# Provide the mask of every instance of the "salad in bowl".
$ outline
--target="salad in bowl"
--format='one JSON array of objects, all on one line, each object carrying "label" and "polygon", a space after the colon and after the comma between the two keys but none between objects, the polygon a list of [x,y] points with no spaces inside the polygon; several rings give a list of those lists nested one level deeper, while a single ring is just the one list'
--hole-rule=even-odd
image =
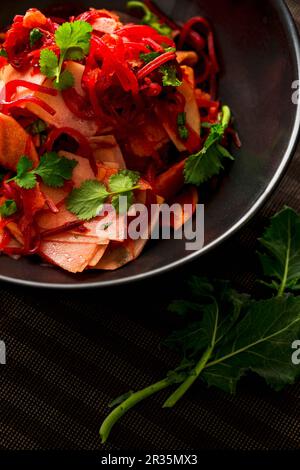
[{"label": "salad in bowl", "polygon": [[[147,2],[130,1],[127,7],[137,20],[124,23],[116,12],[91,8],[80,15],[63,18],[48,16],[35,8],[15,17],[12,24],[1,35],[0,56],[0,165],[1,171],[0,194],[0,252],[16,258],[37,255],[45,262],[72,273],[78,273],[89,269],[114,270],[136,259],[142,252],[155,226],[159,223],[159,207],[163,204],[176,205],[177,209],[169,223],[176,231],[192,217],[199,200],[198,187],[220,173],[232,157],[228,149],[232,140],[239,146],[240,142],[232,127],[230,107],[221,104],[217,94],[217,78],[219,70],[211,24],[203,17],[194,17],[183,25],[176,24]],[[136,240],[128,232],[129,221],[133,221],[145,209],[143,234]],[[158,209],[150,218],[147,209],[154,204]]]}]

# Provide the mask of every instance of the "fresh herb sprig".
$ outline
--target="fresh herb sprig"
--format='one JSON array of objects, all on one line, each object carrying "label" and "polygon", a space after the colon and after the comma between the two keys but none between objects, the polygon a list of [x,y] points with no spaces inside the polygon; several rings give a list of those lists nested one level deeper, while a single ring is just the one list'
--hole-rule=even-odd
[{"label": "fresh herb sprig", "polygon": [[172,86],[173,87],[179,87],[182,85],[182,81],[177,77],[177,69],[175,64],[166,64],[162,66],[159,69],[162,74],[162,83],[164,87]]},{"label": "fresh herb sprig", "polygon": [[211,126],[208,137],[207,138],[202,149],[197,153],[192,155],[187,159],[184,170],[185,182],[188,184],[192,184],[198,186],[209,180],[214,176],[219,174],[223,168],[223,160],[226,159],[234,160],[234,157],[230,154],[226,148],[222,146],[220,142],[222,141],[224,134],[230,123],[231,117],[231,112],[228,106],[223,106],[220,118],[220,122]]},{"label": "fresh herb sprig", "polygon": [[7,200],[0,206],[0,216],[3,218],[7,218],[15,214],[17,211],[18,210],[17,205],[15,201],[11,199]]},{"label": "fresh herb sprig", "polygon": [[4,47],[0,48],[0,57],[8,58],[8,55],[5,49],[3,48]]},{"label": "fresh herb sprig", "polygon": [[161,35],[166,36],[171,38],[173,33],[172,29],[167,25],[161,22],[159,18],[154,14],[151,11],[143,2],[137,1],[130,1],[127,3],[127,7],[129,10],[134,9],[141,9],[144,14],[144,15],[142,19],[142,23],[147,25],[150,26],[161,34]]},{"label": "fresh herb sprig", "polygon": [[134,190],[140,189],[138,183],[140,177],[139,173],[127,170],[123,170],[109,178],[108,188],[97,180],[90,180],[86,181],[78,188],[74,189],[67,199],[67,206],[68,210],[77,216],[80,220],[89,220],[96,217],[103,209],[105,202],[111,199],[111,203],[112,205],[118,213],[122,213],[127,212],[133,202],[134,194]]},{"label": "fresh herb sprig", "polygon": [[68,159],[64,157],[60,157],[56,152],[47,152],[41,157],[39,165],[35,168],[33,168],[33,162],[26,156],[22,156],[17,165],[17,175],[6,182],[14,181],[20,187],[24,189],[31,189],[35,187],[37,182],[38,175],[46,185],[50,187],[58,188],[63,186],[65,181],[71,179],[73,170],[77,164],[77,161]]},{"label": "fresh herb sprig", "polygon": [[40,40],[43,36],[43,33],[37,28],[33,28],[30,33],[29,39],[30,41],[30,45],[32,49]]},{"label": "fresh herb sprig", "polygon": [[81,60],[89,53],[92,28],[90,24],[84,21],[78,20],[71,23],[66,22],[59,26],[55,33],[55,42],[60,51],[59,59],[52,49],[44,49],[41,51],[39,64],[42,74],[51,79],[54,79],[53,83],[55,88],[59,90],[64,90],[74,85],[74,76],[67,70],[62,71],[63,65],[65,60]]},{"label": "fresh herb sprig", "polygon": [[178,114],[177,119],[178,133],[181,139],[183,140],[187,140],[189,137],[189,131],[186,125],[186,112],[182,112]]},{"label": "fresh herb sprig", "polygon": [[[159,67],[159,71],[162,75],[162,85],[166,87],[172,86],[173,87],[179,87],[182,85],[182,81],[177,77],[177,69],[174,63],[168,63]],[[148,53],[141,53],[140,56],[141,60],[146,64],[150,63],[161,55],[162,55],[162,52],[150,52]],[[164,52],[176,52],[176,48],[169,47],[164,50]]]},{"label": "fresh herb sprig", "polygon": [[125,413],[142,401],[164,389],[177,386],[162,407],[172,408],[200,377],[208,386],[214,386],[226,392],[235,393],[239,380],[250,371],[260,375],[274,390],[280,390],[287,385],[293,383],[300,375],[300,368],[294,365],[291,360],[292,344],[300,334],[300,297],[290,294],[299,288],[300,274],[299,252],[300,240],[300,217],[292,209],[286,208],[273,218],[270,226],[260,241],[261,248],[260,257],[265,275],[270,279],[268,286],[278,292],[276,296],[263,300],[257,300],[247,295],[238,293],[227,281],[211,281],[205,278],[193,277],[189,283],[189,300],[176,301],[171,304],[170,311],[181,316],[185,324],[181,330],[171,334],[166,344],[182,354],[182,359],[177,368],[169,372],[164,379],[138,392],[130,392],[112,403],[113,410],[102,424],[100,431],[102,442],[106,442],[114,425],[120,420]]}]

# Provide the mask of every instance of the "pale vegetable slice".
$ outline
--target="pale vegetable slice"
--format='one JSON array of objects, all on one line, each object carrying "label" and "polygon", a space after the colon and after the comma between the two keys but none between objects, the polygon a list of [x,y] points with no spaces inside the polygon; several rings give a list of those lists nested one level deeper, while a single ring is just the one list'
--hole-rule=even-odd
[{"label": "pale vegetable slice", "polygon": [[68,197],[69,190],[68,190],[64,188],[52,188],[48,186],[47,187],[44,183],[40,183],[40,188],[44,195],[56,205],[57,205],[66,199],[67,195]]},{"label": "pale vegetable slice", "polygon": [[78,273],[84,271],[98,251],[98,246],[91,244],[82,244],[80,245],[72,243],[66,243],[42,241],[39,251],[40,256],[47,261],[72,273]]},{"label": "pale vegetable slice", "polygon": [[44,238],[45,241],[48,241],[64,243],[85,244],[102,245],[103,243],[102,241],[101,244],[98,238],[86,235],[83,233],[80,234],[72,231],[65,231],[67,232],[62,232],[55,235],[56,234]]},{"label": "pale vegetable slice", "polygon": [[104,18],[99,18],[95,20],[95,22],[91,25],[93,26],[93,30],[103,33],[108,34],[113,34],[119,27],[120,29],[121,24],[113,18],[108,18],[102,17]]},{"label": "pale vegetable slice", "polygon": [[21,156],[25,154],[32,160],[34,167],[38,164],[39,161],[37,153],[30,137],[22,127],[18,124],[16,120],[9,116],[0,113],[0,165],[13,171],[15,171],[18,162]]},{"label": "pale vegetable slice", "polygon": [[98,264],[94,266],[94,269],[100,270],[113,271],[118,269],[133,261],[134,257],[132,252],[128,246],[128,244],[122,244],[124,245],[110,247],[106,252]]},{"label": "pale vegetable slice", "polygon": [[89,262],[89,268],[93,268],[98,264],[105,254],[105,251],[106,253],[108,247],[108,243],[105,245],[99,246],[91,260]]},{"label": "pale vegetable slice", "polygon": [[153,216],[147,227],[146,232],[144,232],[138,240],[126,240],[124,243],[117,246],[110,245],[110,246],[99,263],[95,267],[95,269],[112,271],[120,268],[133,261],[140,256],[152,234],[158,222],[160,211],[158,206],[156,211],[154,211]]},{"label": "pale vegetable slice", "polygon": [[114,136],[112,135],[108,135],[104,136],[98,136],[90,138],[89,141],[91,145],[96,162],[103,163],[107,167],[119,169],[126,169],[126,165],[120,148]]},{"label": "pale vegetable slice", "polygon": [[78,221],[77,217],[67,210],[64,204],[59,207],[59,212],[57,213],[50,212],[49,210],[43,211],[37,215],[36,221],[42,233],[47,231],[52,230],[60,229],[65,227],[69,224]]},{"label": "pale vegetable slice", "polygon": [[[56,112],[54,116],[52,116],[42,108],[32,103],[25,104],[24,106],[45,122],[58,128],[66,127],[70,127],[75,130],[82,133],[85,137],[96,135],[98,127],[95,121],[82,119],[73,114],[66,105],[60,92],[57,96],[46,96],[35,91],[32,95],[46,101],[49,106],[53,108]],[[51,87],[51,81],[47,81],[43,84],[47,87]]]},{"label": "pale vegetable slice", "polygon": [[101,217],[96,218],[91,221],[84,224],[84,226],[88,231],[89,236],[93,236],[97,237],[100,242],[106,241],[107,240],[121,242],[125,240],[127,231],[126,218],[124,215],[117,215],[116,213],[110,205],[107,205],[107,212]]},{"label": "pale vegetable slice", "polygon": [[[58,128],[65,127],[70,127],[80,132],[85,136],[93,136],[97,133],[98,125],[94,120],[89,120],[81,119],[71,112],[66,105],[62,96],[62,93],[58,92],[56,96],[46,95],[45,94],[19,87],[13,99],[19,99],[28,96],[32,96],[37,97],[44,101],[57,112],[53,116],[36,104],[30,103],[23,104],[22,107],[26,108],[35,114],[35,115],[49,124]],[[30,69],[25,75],[21,72],[13,71],[11,66],[6,66],[0,77],[4,84],[12,80],[20,79],[32,82],[46,87],[53,88],[52,81],[39,74],[33,74],[33,69]],[[72,73],[75,81],[74,87],[79,94],[85,96],[81,84],[82,77],[84,70],[84,66],[69,60],[65,68]]]},{"label": "pale vegetable slice", "polygon": [[[38,73],[32,68],[28,69],[27,71],[21,72],[12,67],[9,63],[8,65],[4,66],[0,71],[0,79],[3,86],[9,82],[15,80],[22,80],[39,85],[43,84],[45,80],[45,76],[40,73]],[[18,95],[20,98],[24,95],[32,93],[25,89],[21,87],[18,90]]]}]

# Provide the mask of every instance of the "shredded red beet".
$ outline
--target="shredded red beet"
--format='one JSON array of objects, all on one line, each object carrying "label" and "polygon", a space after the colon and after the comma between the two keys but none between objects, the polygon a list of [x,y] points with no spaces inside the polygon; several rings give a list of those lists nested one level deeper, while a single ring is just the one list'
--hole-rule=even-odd
[{"label": "shredded red beet", "polygon": [[148,64],[138,72],[138,79],[141,80],[154,71],[166,63],[176,59],[176,54],[173,52],[166,52],[158,57]]},{"label": "shredded red beet", "polygon": [[6,113],[7,112],[11,110],[11,108],[23,107],[22,106],[22,105],[30,103],[34,104],[42,108],[43,109],[52,116],[54,116],[57,112],[44,101],[37,97],[30,96],[18,99],[9,102],[5,101],[0,102],[0,108],[2,108],[2,112]]},{"label": "shredded red beet", "polygon": [[32,90],[41,93],[53,96],[57,96],[58,92],[53,88],[45,87],[28,81],[22,80],[12,80],[6,84],[6,99],[7,101],[11,101],[13,95],[16,91],[18,87],[20,87]]}]

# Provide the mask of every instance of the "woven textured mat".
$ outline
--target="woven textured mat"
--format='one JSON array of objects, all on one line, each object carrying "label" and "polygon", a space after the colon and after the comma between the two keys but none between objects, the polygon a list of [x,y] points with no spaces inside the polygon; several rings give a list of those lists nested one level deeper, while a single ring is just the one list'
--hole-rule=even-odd
[{"label": "woven textured mat", "polygon": [[[118,288],[82,293],[45,292],[19,288],[2,284],[0,294],[0,338],[6,342],[8,365],[1,367],[0,386],[0,449],[43,450],[47,449],[84,450],[100,449],[98,434],[99,425],[107,412],[107,402],[130,389],[139,389],[163,377],[166,371],[176,363],[171,353],[159,347],[161,339],[170,330],[171,318],[165,312],[169,300],[179,295],[183,280],[189,273],[203,270],[233,281],[239,289],[251,291],[255,279],[256,263],[253,256],[256,240],[269,217],[286,203],[300,211],[300,148],[287,173],[274,195],[250,224],[221,248],[197,262],[167,276],[145,283]],[[129,413],[115,429],[105,450],[129,449],[134,450],[169,450],[233,449],[237,450],[300,449],[300,383],[279,394],[273,393],[259,380],[252,376],[243,381],[236,397],[228,396],[217,390],[208,390],[199,383],[171,412],[160,408],[165,394],[157,396]],[[288,4],[300,26],[300,8],[298,0],[290,0]]]}]

